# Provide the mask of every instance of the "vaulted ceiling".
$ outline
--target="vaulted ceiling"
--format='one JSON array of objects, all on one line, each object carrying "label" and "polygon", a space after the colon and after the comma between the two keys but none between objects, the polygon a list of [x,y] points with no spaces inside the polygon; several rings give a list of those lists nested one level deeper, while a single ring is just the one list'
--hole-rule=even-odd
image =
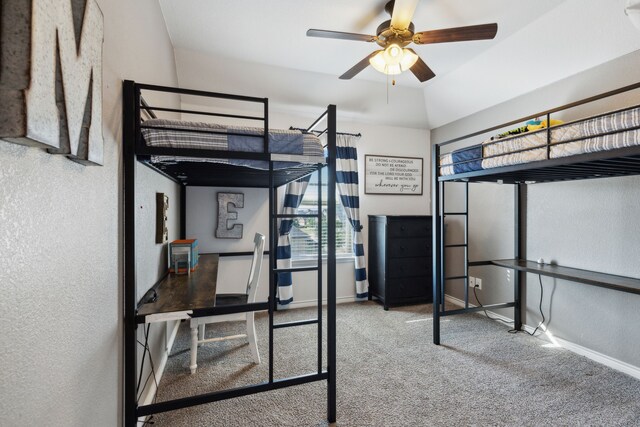
[{"label": "vaulted ceiling", "polygon": [[337,77],[379,47],[372,43],[306,37],[306,29],[314,28],[376,35],[377,25],[390,18],[384,11],[385,1],[375,0],[346,1],[342,0],[215,0],[159,0],[175,51],[180,86],[269,97],[275,110],[304,112],[331,103],[337,104],[343,117],[398,126],[431,128],[439,126],[636,50],[640,49],[640,31],[633,27],[624,14],[625,0],[420,0],[413,19],[417,31],[498,22],[499,29],[495,40],[414,46],[415,50],[436,73],[435,79],[420,84],[410,72],[397,76],[395,86],[391,86],[391,79],[369,67],[351,80],[343,81]]}]

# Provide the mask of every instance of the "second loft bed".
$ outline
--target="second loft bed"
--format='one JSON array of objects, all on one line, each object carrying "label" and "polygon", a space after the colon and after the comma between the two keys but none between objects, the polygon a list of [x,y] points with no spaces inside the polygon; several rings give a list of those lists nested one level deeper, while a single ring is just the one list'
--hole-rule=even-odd
[{"label": "second loft bed", "polygon": [[[541,264],[526,259],[526,185],[545,182],[554,182],[634,175],[640,175],[640,104],[619,110],[590,116],[584,119],[563,123],[553,120],[555,115],[576,107],[585,106],[615,95],[626,94],[640,87],[640,82],[628,86],[447,141],[433,146],[432,160],[433,234],[433,269],[434,319],[433,342],[440,345],[440,317],[489,309],[513,308],[514,330],[522,329],[521,310],[524,281],[527,272],[543,275],[640,295],[640,279],[572,268],[550,264]],[[514,246],[512,259],[469,261],[469,186],[476,181],[514,185]],[[469,266],[496,266],[514,270],[513,301],[487,306],[472,306],[469,302]],[[463,183],[465,199],[464,210],[449,212],[445,210],[445,187],[446,183]],[[464,308],[447,310],[444,305],[447,283],[455,280],[464,280]],[[453,247],[463,248],[464,273],[458,276],[448,276],[445,271],[446,250]],[[464,242],[445,244],[445,218],[455,216],[464,219]],[[473,141],[490,132],[516,125],[521,124],[519,128],[512,130],[513,136],[502,134],[479,143]],[[473,145],[452,150],[448,147],[465,142]],[[533,123],[533,131],[522,123]]]},{"label": "second loft bed", "polygon": [[[620,176],[638,173],[636,161],[624,162],[615,159],[636,155],[640,141],[640,104],[619,110],[603,113],[583,119],[564,123],[554,119],[554,114],[579,106],[640,88],[639,83],[509,122],[438,144],[438,163],[437,176],[440,181],[497,182],[513,183],[521,181],[543,182],[600,177]],[[472,138],[513,124],[521,124],[520,127],[464,148],[443,153],[442,147]]]},{"label": "second loft bed", "polygon": [[[125,354],[124,410],[126,425],[136,425],[139,417],[316,381],[327,381],[327,420],[333,423],[336,418],[336,294],[335,229],[336,106],[331,104],[305,132],[273,130],[269,128],[268,99],[136,83],[126,80],[123,85],[123,133],[125,204],[124,224],[125,302],[124,306],[125,328],[124,344]],[[139,382],[137,375],[139,326],[154,316],[170,314],[157,312],[137,301],[135,225],[136,162],[140,162],[180,185],[180,238],[186,238],[186,186],[267,188],[269,195],[269,269],[269,295],[267,301],[225,307],[199,306],[188,314],[192,317],[197,317],[267,310],[269,317],[269,334],[268,379],[261,383],[144,405],[138,404],[137,389]],[[327,273],[326,369],[323,370],[322,331],[322,243],[318,242],[318,263],[316,267],[277,269],[276,259],[279,219],[297,217],[277,213],[277,199],[278,187],[324,168],[328,167],[327,204]],[[275,378],[274,373],[274,330],[317,323],[318,333],[318,358],[316,371],[288,378]],[[318,319],[275,324],[277,273],[317,270]],[[260,113],[249,115],[215,111],[210,108],[198,110],[149,105],[142,94],[171,94],[181,97],[200,97],[206,100],[229,100],[259,106]],[[202,116],[210,118],[257,121],[260,127],[239,127],[215,125],[202,121],[175,121],[176,114],[180,117]],[[326,148],[312,132],[322,122],[326,122]],[[172,114],[172,119],[157,119],[156,112]],[[228,253],[223,255],[245,255],[245,253]],[[322,203],[322,196],[318,194],[318,204]]]}]

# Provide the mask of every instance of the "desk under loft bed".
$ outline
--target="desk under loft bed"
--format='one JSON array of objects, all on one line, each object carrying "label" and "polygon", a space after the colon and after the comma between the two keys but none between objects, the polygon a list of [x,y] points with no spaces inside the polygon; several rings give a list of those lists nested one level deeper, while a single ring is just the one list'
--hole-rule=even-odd
[{"label": "desk under loft bed", "polygon": [[[490,309],[513,308],[514,330],[522,329],[521,298],[527,272],[628,293],[640,294],[640,279],[620,276],[550,264],[542,264],[526,259],[526,187],[537,183],[554,182],[635,175],[640,175],[640,106],[638,105],[566,123],[554,122],[552,115],[640,88],[639,83],[632,85],[450,140],[433,146],[432,165],[433,227],[433,314],[434,318],[433,341],[439,345],[441,332],[440,325],[441,317]],[[513,259],[469,261],[469,184],[478,182],[514,185],[514,255]],[[513,301],[491,305],[473,306],[469,305],[469,266],[495,266],[514,270]],[[445,189],[447,183],[464,183],[465,210],[453,212],[445,211]],[[444,305],[447,282],[464,280],[464,308],[447,310]],[[464,271],[462,275],[448,276],[445,271],[446,250],[450,248],[463,248]],[[445,243],[445,217],[458,217],[464,221],[464,242]],[[513,125],[528,122],[532,124],[512,131],[513,135],[501,134],[478,143],[479,136]],[[451,151],[451,147],[455,144],[473,144]]]},{"label": "desk under loft bed", "polygon": [[[336,422],[336,326],[335,195],[336,107],[332,105],[304,132],[269,129],[268,99],[142,84],[125,80],[123,88],[123,132],[125,207],[124,218],[125,310],[125,375],[124,392],[126,425],[135,426],[139,417],[316,381],[328,380],[328,422]],[[180,198],[180,238],[186,238],[186,186],[214,186],[267,188],[269,193],[269,295],[267,301],[233,306],[199,308],[189,315],[196,317],[267,310],[269,317],[269,379],[262,383],[140,406],[137,401],[137,330],[151,314],[148,307],[140,312],[137,300],[135,222],[136,162],[141,162],[163,176],[181,185]],[[327,235],[327,370],[322,370],[322,243],[318,242],[318,266],[277,270],[275,257],[278,238],[278,219],[296,217],[277,213],[277,188],[328,166]],[[274,329],[317,323],[318,362],[316,372],[289,378],[274,378],[273,365]],[[317,270],[318,319],[281,324],[275,324],[277,273]],[[148,104],[142,96],[151,92],[187,97],[232,101],[259,108],[260,114],[230,114],[228,107],[222,112],[202,109],[192,110]],[[184,116],[216,117],[220,120],[235,119],[260,122],[259,128],[223,126],[199,122],[184,122],[156,118],[158,112]],[[322,122],[326,122],[326,158],[322,145],[318,148],[312,131]],[[292,152],[278,148],[278,142],[294,139],[301,144]],[[317,201],[320,209],[322,201],[320,189]]]}]

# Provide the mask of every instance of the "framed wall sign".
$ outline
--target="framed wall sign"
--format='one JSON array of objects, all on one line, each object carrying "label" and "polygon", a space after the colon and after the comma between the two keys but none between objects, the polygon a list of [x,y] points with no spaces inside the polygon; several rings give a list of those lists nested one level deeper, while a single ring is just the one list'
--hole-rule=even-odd
[{"label": "framed wall sign", "polygon": [[167,194],[161,193],[156,193],[156,243],[161,244],[168,242],[168,217],[169,199]]},{"label": "framed wall sign", "polygon": [[365,155],[365,194],[384,194],[407,195],[423,195],[423,158],[382,156],[380,155]]}]

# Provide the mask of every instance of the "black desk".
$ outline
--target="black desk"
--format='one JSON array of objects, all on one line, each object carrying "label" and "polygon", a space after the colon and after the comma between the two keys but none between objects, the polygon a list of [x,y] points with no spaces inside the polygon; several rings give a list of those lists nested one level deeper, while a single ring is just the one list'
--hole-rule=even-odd
[{"label": "black desk", "polygon": [[204,254],[200,255],[197,269],[189,275],[170,273],[161,281],[156,289],[157,295],[157,300],[141,306],[137,313],[136,323],[147,323],[185,319],[189,319],[194,310],[211,308],[215,305],[219,256],[218,254]]},{"label": "black desk", "polygon": [[491,264],[511,269],[558,278],[560,279],[592,285],[630,293],[640,294],[640,279],[592,271],[561,266],[553,264],[538,264],[537,262],[518,259],[506,259],[504,260],[496,260],[490,261]]}]

